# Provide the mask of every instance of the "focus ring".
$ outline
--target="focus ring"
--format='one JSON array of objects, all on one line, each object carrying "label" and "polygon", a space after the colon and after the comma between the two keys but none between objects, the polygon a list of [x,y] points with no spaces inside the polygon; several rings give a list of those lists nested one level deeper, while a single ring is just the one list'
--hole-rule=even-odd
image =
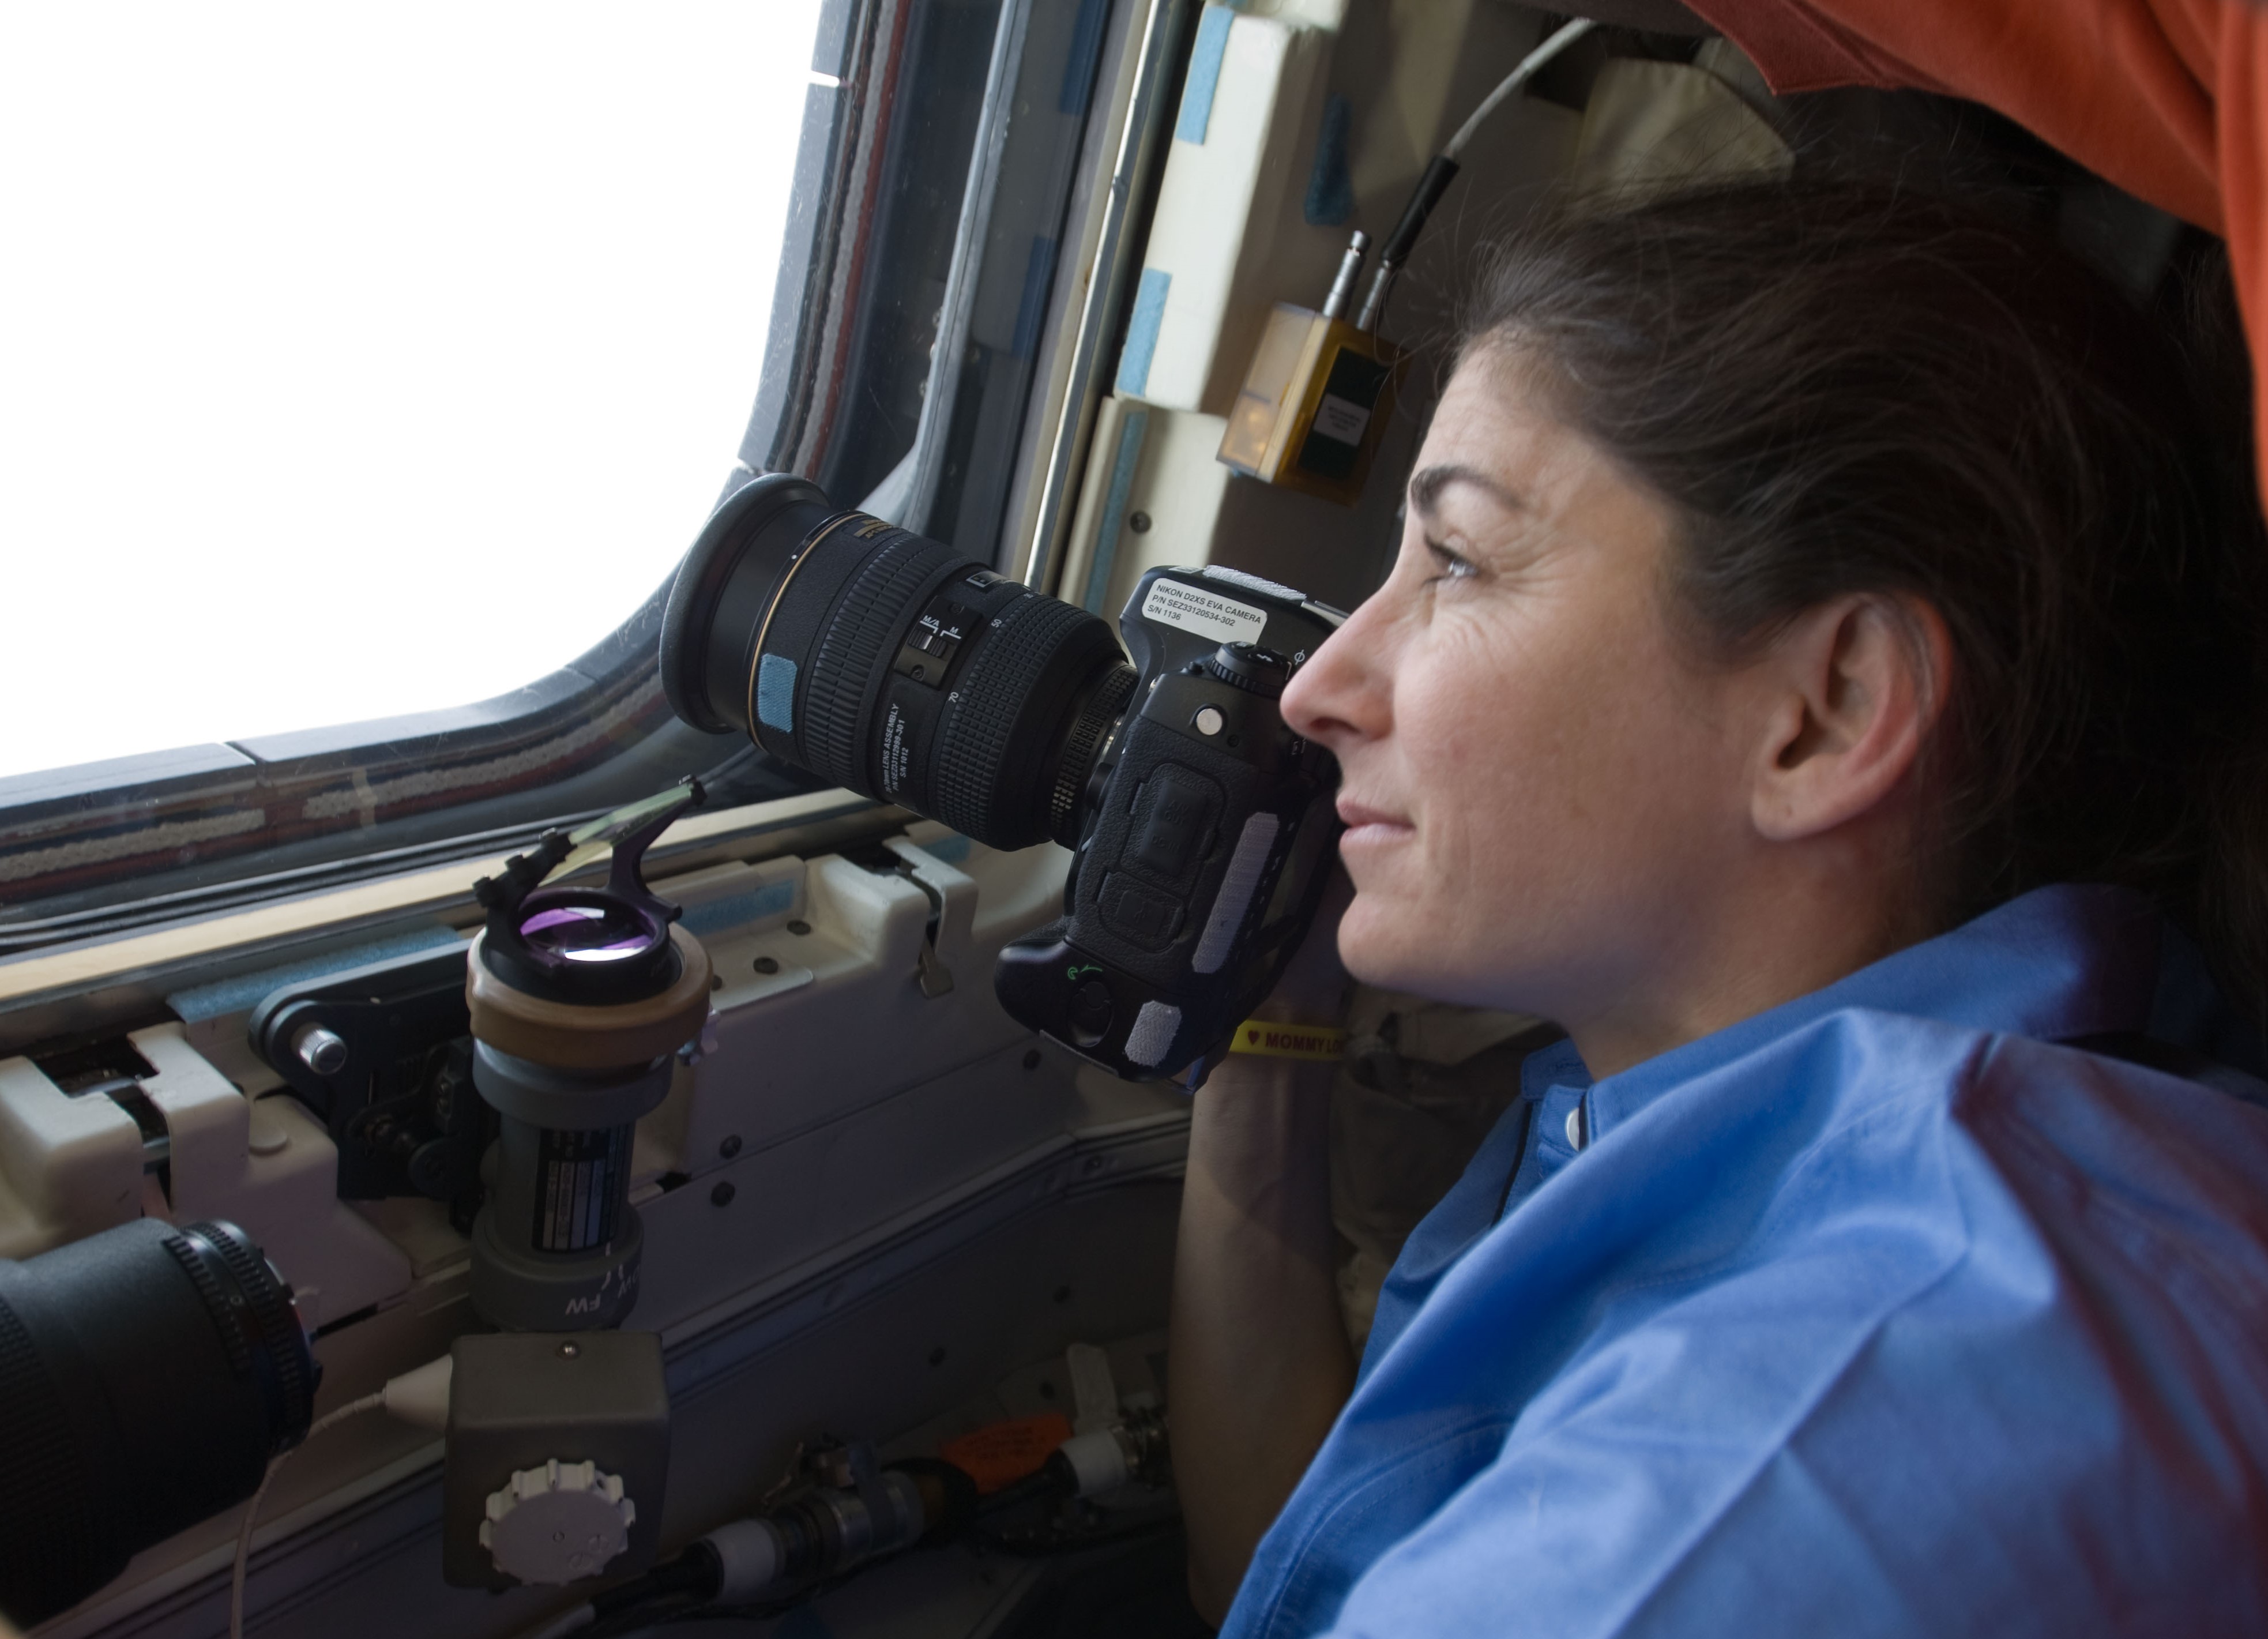
[{"label": "focus ring", "polygon": [[[166,1236],[160,1244],[191,1281],[208,1313],[217,1319],[227,1312],[228,1299],[218,1278],[191,1242],[178,1231]],[[253,1370],[252,1352],[241,1327],[221,1323],[217,1325],[232,1370],[240,1377]]]},{"label": "focus ring", "polygon": [[986,637],[954,692],[959,707],[946,716],[933,777],[934,817],[988,845],[1011,849],[1048,839],[1044,811],[1034,816],[1033,792],[1004,789],[1007,761],[1014,750],[1019,718],[1027,711],[1050,661],[1084,624],[1102,624],[1081,607],[1029,594],[1009,606]]},{"label": "focus ring", "polygon": [[66,1606],[124,1567],[126,1552],[111,1549],[95,1518],[89,1465],[74,1445],[73,1423],[26,1327],[5,1299],[0,1299],[0,1447],[8,1453],[11,1485],[8,1502],[0,1506],[0,1579],[26,1606],[10,1613],[35,1621]]},{"label": "focus ring", "polygon": [[[241,1294],[257,1332],[260,1351],[274,1371],[276,1426],[269,1430],[272,1450],[296,1443],[311,1423],[315,1384],[307,1368],[306,1340],[289,1299],[263,1259],[228,1225],[202,1221],[183,1227],[182,1234],[200,1239],[214,1249]],[[217,1311],[213,1318],[225,1332],[230,1322]]]},{"label": "focus ring", "polygon": [[891,632],[908,612],[924,583],[958,556],[949,548],[902,532],[863,565],[838,598],[814,655],[803,709],[802,749],[814,773],[865,793],[870,783],[865,764],[865,736],[860,734],[861,708],[872,684],[888,665],[884,651]]},{"label": "focus ring", "polygon": [[1121,665],[1107,675],[1088,697],[1067,738],[1049,799],[1049,824],[1052,838],[1066,847],[1077,847],[1081,802],[1101,741],[1122,713],[1139,679],[1133,667]]}]

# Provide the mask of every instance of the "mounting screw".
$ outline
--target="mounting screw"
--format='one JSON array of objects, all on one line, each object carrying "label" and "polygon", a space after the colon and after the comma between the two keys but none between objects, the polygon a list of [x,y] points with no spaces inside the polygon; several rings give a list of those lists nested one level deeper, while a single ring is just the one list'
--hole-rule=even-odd
[{"label": "mounting screw", "polygon": [[1053,1302],[1059,1305],[1069,1304],[1072,1296],[1072,1288],[1067,1285],[1057,1288],[1053,1295]]},{"label": "mounting screw", "polygon": [[1152,520],[1145,511],[1137,510],[1130,513],[1127,520],[1128,528],[1135,534],[1146,534],[1152,528]]},{"label": "mounting screw", "polygon": [[941,1345],[932,1348],[928,1356],[928,1362],[932,1368],[941,1365],[946,1358],[946,1350]]},{"label": "mounting screw", "polygon": [[1023,1068],[1027,1071],[1036,1069],[1042,1062],[1042,1055],[1038,1049],[1027,1050],[1023,1057],[1022,1063]]},{"label": "mounting screw", "polygon": [[710,1194],[713,1206],[723,1207],[728,1206],[735,1197],[736,1192],[734,1185],[729,1179],[717,1184]]},{"label": "mounting screw", "polygon": [[712,993],[720,991],[724,986],[724,981],[721,976],[713,973],[710,988]]},{"label": "mounting screw", "polygon": [[292,1052],[311,1072],[327,1077],[335,1074],[345,1066],[349,1055],[347,1045],[342,1037],[320,1023],[310,1023],[297,1032],[292,1040]]},{"label": "mounting screw", "polygon": [[770,956],[762,956],[755,958],[753,964],[755,971],[760,974],[770,975],[777,974],[780,970],[780,963],[777,959]]},{"label": "mounting screw", "polygon": [[571,1360],[579,1357],[579,1345],[571,1340],[561,1342],[556,1352],[560,1357]]},{"label": "mounting screw", "polygon": [[798,919],[790,920],[786,925],[787,931],[795,935],[800,936],[809,934],[812,930],[810,926],[806,921]]},{"label": "mounting screw", "polygon": [[722,1158],[730,1159],[739,1153],[742,1146],[742,1140],[739,1134],[729,1134],[721,1141],[718,1147],[718,1152]]}]

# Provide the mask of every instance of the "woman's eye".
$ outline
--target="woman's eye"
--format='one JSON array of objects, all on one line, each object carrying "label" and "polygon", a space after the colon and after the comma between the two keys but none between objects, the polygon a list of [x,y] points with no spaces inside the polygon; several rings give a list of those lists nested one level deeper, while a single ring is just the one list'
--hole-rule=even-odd
[{"label": "woman's eye", "polygon": [[1431,585],[1444,580],[1458,580],[1469,579],[1477,573],[1477,566],[1470,560],[1444,543],[1428,539],[1425,545],[1436,572],[1427,578],[1425,584]]}]

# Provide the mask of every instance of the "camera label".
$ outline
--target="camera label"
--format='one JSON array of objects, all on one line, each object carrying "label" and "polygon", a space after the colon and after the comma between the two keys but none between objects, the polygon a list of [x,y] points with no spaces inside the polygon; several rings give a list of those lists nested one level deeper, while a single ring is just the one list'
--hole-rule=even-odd
[{"label": "camera label", "polygon": [[1143,617],[1197,633],[1217,643],[1256,642],[1266,624],[1265,612],[1218,594],[1162,577],[1153,583],[1140,609]]}]

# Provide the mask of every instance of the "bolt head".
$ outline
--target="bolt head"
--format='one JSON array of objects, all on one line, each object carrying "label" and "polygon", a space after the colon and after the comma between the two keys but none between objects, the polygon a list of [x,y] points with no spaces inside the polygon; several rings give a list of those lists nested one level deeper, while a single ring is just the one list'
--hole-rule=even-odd
[{"label": "bolt head", "polygon": [[729,1159],[736,1155],[742,1147],[742,1140],[739,1134],[728,1134],[719,1142],[718,1152],[722,1158]]},{"label": "bolt head", "polygon": [[311,1072],[326,1077],[337,1074],[346,1064],[349,1055],[347,1045],[337,1034],[321,1024],[311,1023],[299,1030],[292,1039],[292,1052]]},{"label": "bolt head", "polygon": [[728,1206],[736,1196],[736,1186],[729,1180],[724,1180],[718,1183],[711,1191],[711,1197],[713,1205],[721,1207]]}]

